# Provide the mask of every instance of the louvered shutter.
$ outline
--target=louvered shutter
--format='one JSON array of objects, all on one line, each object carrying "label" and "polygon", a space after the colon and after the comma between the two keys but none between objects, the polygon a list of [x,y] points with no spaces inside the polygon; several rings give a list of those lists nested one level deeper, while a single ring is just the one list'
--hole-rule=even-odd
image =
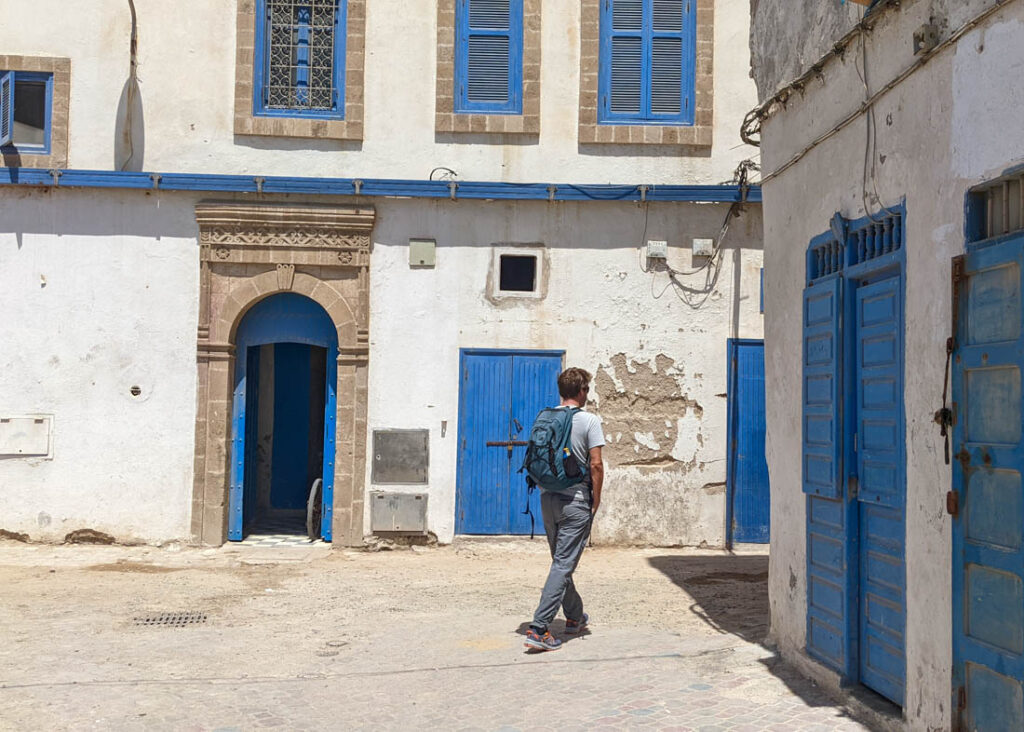
[{"label": "louvered shutter", "polygon": [[0,147],[11,143],[13,135],[14,101],[14,72],[0,72]]},{"label": "louvered shutter", "polygon": [[842,308],[841,297],[842,279],[838,277],[814,283],[804,291],[804,314],[802,379],[803,383],[802,428],[802,486],[805,493],[831,498],[841,496],[842,482],[842,387],[841,382],[842,351],[841,330]]},{"label": "louvered shutter", "polygon": [[473,112],[518,112],[521,95],[521,74],[522,0],[459,0],[458,36],[456,66],[458,111]]},{"label": "louvered shutter", "polygon": [[692,101],[694,81],[695,49],[695,0],[603,0],[601,23],[601,113],[604,121],[634,122],[653,122],[687,124],[693,121]]}]

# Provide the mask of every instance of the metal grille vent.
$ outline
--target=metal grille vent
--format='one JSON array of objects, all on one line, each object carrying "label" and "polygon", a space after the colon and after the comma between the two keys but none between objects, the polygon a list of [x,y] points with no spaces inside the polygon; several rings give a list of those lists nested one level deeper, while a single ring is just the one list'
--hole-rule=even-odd
[{"label": "metal grille vent", "polygon": [[138,616],[133,619],[134,624],[138,626],[160,626],[180,628],[189,625],[205,624],[208,617],[206,613],[195,611],[184,611],[180,612],[164,612],[142,616]]},{"label": "metal grille vent", "polygon": [[1019,173],[985,185],[971,192],[970,201],[971,216],[969,222],[969,240],[976,241],[1001,236],[1024,230],[1024,174]]}]

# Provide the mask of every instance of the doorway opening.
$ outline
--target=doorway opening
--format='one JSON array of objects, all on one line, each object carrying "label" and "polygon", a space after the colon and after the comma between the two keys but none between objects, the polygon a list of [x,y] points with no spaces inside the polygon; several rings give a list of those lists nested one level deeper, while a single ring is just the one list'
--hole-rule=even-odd
[{"label": "doorway opening", "polygon": [[330,541],[334,467],[337,336],[329,317],[317,303],[300,295],[285,292],[263,300],[245,315],[238,329],[232,443],[229,539],[236,541],[247,539],[261,544],[274,545],[321,539]]}]

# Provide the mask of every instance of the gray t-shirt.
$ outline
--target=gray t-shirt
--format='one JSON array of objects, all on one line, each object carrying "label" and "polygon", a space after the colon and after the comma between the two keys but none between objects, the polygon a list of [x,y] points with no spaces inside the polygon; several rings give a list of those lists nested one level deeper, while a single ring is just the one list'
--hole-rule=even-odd
[{"label": "gray t-shirt", "polygon": [[[580,409],[573,417],[573,421],[571,437],[571,449],[575,458],[582,467],[589,466],[589,452],[591,448],[604,446],[606,444],[601,420],[598,416]],[[576,493],[575,499],[590,499],[581,488]]]}]

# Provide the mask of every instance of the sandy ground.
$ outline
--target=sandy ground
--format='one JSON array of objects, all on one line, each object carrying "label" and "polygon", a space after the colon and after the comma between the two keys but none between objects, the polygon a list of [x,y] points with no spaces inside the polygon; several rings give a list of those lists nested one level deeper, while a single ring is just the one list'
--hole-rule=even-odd
[{"label": "sandy ground", "polygon": [[[680,683],[681,675],[693,671],[701,694],[732,678],[742,663],[767,678],[750,676],[743,699],[760,699],[767,709],[819,709],[828,703],[784,674],[771,676],[771,654],[758,644],[767,633],[767,554],[655,549],[590,548],[575,576],[592,622],[591,634],[568,642],[558,653],[526,654],[521,642],[547,570],[546,546],[539,541],[461,541],[452,546],[369,552],[308,548],[253,549],[234,544],[218,550],[0,544],[0,729],[244,729],[269,726],[292,729],[406,728],[528,728],[539,721],[515,699],[535,684],[565,676],[553,664],[594,664],[592,672],[608,675],[598,691],[608,728],[630,728],[640,718],[624,707],[638,693],[632,687],[615,690],[615,684],[651,674],[647,689]],[[650,699],[659,727],[678,726],[670,699]],[[163,613],[191,612],[200,620],[178,628],[151,623]],[[478,701],[469,710],[442,702],[449,683]],[[544,674],[521,672],[535,662]]]}]

